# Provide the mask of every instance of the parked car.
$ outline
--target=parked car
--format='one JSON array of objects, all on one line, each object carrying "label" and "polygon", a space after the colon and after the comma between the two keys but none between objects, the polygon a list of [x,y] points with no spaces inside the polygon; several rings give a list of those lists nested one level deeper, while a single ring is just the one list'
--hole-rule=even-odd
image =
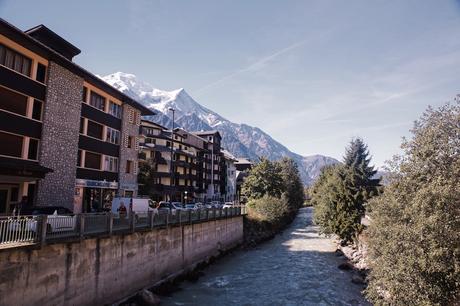
[{"label": "parked car", "polygon": [[197,202],[196,204],[195,202],[195,207],[198,209],[203,209],[207,207],[202,203],[200,202]]},{"label": "parked car", "polygon": [[[37,206],[33,207],[23,208],[20,213],[26,218],[29,216],[47,215],[47,222],[46,229],[47,233],[70,231],[75,230],[76,226],[76,217],[71,210],[67,208],[58,206]],[[37,219],[32,219],[31,221],[25,223],[20,221],[11,223],[10,230],[18,230],[27,223],[27,229],[36,232],[37,230]]]},{"label": "parked car", "polygon": [[184,208],[183,204],[180,202],[174,202],[170,203],[175,207],[175,209],[179,210],[183,210]]},{"label": "parked car", "polygon": [[217,208],[222,208],[223,205],[218,201],[212,201],[211,204],[212,207]]},{"label": "parked car", "polygon": [[233,204],[235,203],[229,202],[225,202],[225,205],[224,203],[223,208],[228,208],[237,207]]},{"label": "parked car", "polygon": [[194,210],[198,209],[198,208],[195,203],[189,203],[185,204],[185,209],[190,210]]},{"label": "parked car", "polygon": [[172,203],[164,201],[161,201],[159,204],[158,211],[161,212],[166,212],[174,214],[176,213],[177,209]]},{"label": "parked car", "polygon": [[147,198],[131,198],[117,197],[112,200],[112,204],[111,211],[114,215],[114,216],[119,217],[119,209],[122,202],[126,209],[126,215],[128,218],[131,211],[135,213],[139,217],[147,217],[149,211],[158,212],[158,210],[155,206],[155,203],[151,199]]}]

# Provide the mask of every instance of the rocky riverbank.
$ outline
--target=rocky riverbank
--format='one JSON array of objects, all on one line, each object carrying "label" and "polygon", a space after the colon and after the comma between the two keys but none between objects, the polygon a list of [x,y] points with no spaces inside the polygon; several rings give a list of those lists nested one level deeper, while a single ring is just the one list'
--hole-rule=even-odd
[{"label": "rocky riverbank", "polygon": [[367,257],[368,251],[366,243],[367,239],[365,230],[358,238],[357,242],[351,245],[342,246],[340,242],[336,241],[337,246],[336,255],[344,259],[343,263],[339,264],[338,268],[344,270],[350,271],[353,275],[351,281],[357,284],[367,285],[367,276],[369,267],[368,266]]}]

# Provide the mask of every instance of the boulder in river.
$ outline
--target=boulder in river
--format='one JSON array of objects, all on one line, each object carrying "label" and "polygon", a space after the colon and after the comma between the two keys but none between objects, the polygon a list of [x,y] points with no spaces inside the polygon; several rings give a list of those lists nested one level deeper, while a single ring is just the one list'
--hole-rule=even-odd
[{"label": "boulder in river", "polygon": [[352,283],[362,285],[366,284],[365,278],[363,276],[359,275],[353,275],[352,279],[351,280]]},{"label": "boulder in river", "polygon": [[146,289],[145,289],[141,291],[136,295],[136,301],[137,305],[142,306],[156,306],[160,305],[160,298],[150,291]]},{"label": "boulder in river", "polygon": [[346,262],[339,264],[338,267],[340,270],[351,270],[353,269],[353,265],[347,262]]}]

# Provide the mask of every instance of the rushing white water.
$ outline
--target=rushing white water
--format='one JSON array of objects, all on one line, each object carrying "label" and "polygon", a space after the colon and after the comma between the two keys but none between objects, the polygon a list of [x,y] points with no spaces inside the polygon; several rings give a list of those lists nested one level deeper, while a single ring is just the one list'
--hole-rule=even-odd
[{"label": "rushing white water", "polygon": [[351,283],[351,274],[338,269],[337,265],[343,261],[334,255],[335,247],[332,240],[318,235],[318,229],[311,224],[312,208],[305,208],[300,210],[299,214],[291,226],[282,234],[253,250],[247,251],[238,251],[227,256],[205,270],[205,275],[195,283],[186,282],[181,285],[182,290],[176,292],[170,297],[162,297],[162,305],[368,305],[364,300],[361,294],[362,286]]}]

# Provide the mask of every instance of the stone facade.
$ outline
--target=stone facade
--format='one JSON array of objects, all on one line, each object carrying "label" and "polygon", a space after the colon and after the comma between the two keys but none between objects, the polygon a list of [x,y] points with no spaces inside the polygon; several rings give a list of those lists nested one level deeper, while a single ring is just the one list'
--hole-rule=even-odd
[{"label": "stone facade", "polygon": [[[133,196],[137,196],[138,187],[137,182],[138,161],[139,145],[140,112],[127,104],[123,104],[122,127],[122,140],[120,146],[120,156],[119,179],[119,194],[123,196],[126,191],[133,191]],[[130,160],[132,169],[130,173],[127,173],[127,164]],[[128,147],[128,143],[130,143],[130,148]]]},{"label": "stone facade", "polygon": [[48,76],[46,100],[44,106],[42,137],[40,148],[39,160],[41,165],[53,169],[54,172],[47,174],[45,178],[39,182],[37,197],[37,205],[44,206],[50,206],[54,205],[63,206],[73,210],[73,206],[75,187],[76,169],[78,152],[79,130],[81,110],[81,101],[83,86],[83,79],[64,68],[53,62],[50,62],[48,68]]}]

